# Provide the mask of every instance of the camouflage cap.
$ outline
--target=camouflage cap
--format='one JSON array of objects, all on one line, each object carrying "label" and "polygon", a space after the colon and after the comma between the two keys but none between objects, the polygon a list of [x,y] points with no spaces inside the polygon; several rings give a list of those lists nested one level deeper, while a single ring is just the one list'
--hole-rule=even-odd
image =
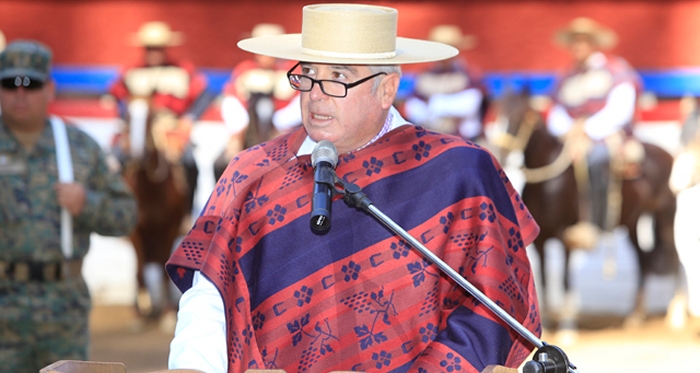
[{"label": "camouflage cap", "polygon": [[18,40],[10,43],[5,48],[0,54],[0,79],[18,76],[28,76],[29,78],[46,81],[49,77],[51,66],[52,54],[49,48],[43,44],[36,41],[26,40]]}]

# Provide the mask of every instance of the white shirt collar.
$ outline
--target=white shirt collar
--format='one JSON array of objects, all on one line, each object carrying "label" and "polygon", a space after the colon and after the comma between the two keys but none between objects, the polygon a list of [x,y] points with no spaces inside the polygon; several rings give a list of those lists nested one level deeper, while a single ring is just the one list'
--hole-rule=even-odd
[{"label": "white shirt collar", "polygon": [[603,52],[597,51],[599,52],[595,52],[588,57],[585,63],[586,67],[590,69],[598,69],[603,68],[606,64],[607,62],[607,58]]},{"label": "white shirt collar", "polygon": [[[387,117],[385,124],[377,135],[365,145],[358,149],[361,149],[372,143],[385,134],[390,131],[403,125],[411,124],[403,118],[398,111],[394,106],[392,106]],[[297,152],[297,155],[308,155],[312,153],[315,146],[316,142],[312,140],[309,136],[307,136]]]}]

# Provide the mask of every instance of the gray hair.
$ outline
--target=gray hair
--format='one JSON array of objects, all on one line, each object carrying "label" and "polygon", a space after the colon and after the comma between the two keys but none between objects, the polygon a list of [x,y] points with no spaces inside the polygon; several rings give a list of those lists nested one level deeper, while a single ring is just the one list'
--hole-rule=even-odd
[{"label": "gray hair", "polygon": [[[396,73],[400,78],[402,74],[400,65],[367,65],[370,71],[374,74],[382,72],[389,74]],[[380,81],[379,79],[375,79],[373,85],[372,91],[375,93],[379,85]]]}]

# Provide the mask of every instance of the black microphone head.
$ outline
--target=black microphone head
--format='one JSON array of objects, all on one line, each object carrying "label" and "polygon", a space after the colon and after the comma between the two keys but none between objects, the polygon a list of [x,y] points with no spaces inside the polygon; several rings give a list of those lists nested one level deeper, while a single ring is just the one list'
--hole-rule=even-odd
[{"label": "black microphone head", "polygon": [[330,163],[333,169],[337,166],[338,160],[338,154],[337,150],[335,146],[331,141],[327,140],[320,140],[316,145],[311,155],[311,160],[314,170],[319,162],[324,161]]}]

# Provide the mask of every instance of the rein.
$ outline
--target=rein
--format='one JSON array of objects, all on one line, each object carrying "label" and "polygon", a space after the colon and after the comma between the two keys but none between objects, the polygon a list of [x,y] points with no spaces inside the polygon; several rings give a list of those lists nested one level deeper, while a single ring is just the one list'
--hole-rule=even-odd
[{"label": "rein", "polygon": [[[515,135],[506,132],[499,135],[495,143],[498,146],[509,151],[524,151],[534,131],[537,127],[539,122],[539,115],[533,111],[528,111],[523,118]],[[521,167],[525,180],[528,183],[538,183],[555,178],[560,175],[572,164],[572,160],[569,155],[570,141],[565,141],[562,150],[553,162],[544,166],[533,168]]]}]

